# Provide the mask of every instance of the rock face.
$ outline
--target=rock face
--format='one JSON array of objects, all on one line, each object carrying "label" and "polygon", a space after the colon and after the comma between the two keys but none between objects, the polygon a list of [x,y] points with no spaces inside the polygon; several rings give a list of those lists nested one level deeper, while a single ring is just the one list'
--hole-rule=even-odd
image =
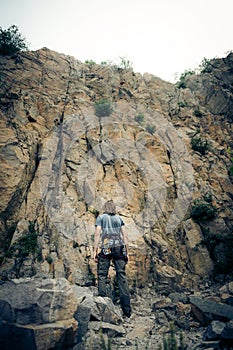
[{"label": "rock face", "polygon": [[[163,287],[195,283],[196,277],[208,277],[221,256],[222,264],[219,268],[229,267],[232,241],[232,183],[229,175],[231,138],[231,124],[226,109],[232,101],[228,92],[229,102],[219,115],[213,104],[203,105],[203,96],[214,102],[214,90],[206,89],[220,77],[226,83],[218,85],[218,91],[232,89],[227,83],[232,73],[232,53],[225,59],[213,63],[212,71],[187,81],[189,88],[180,89],[149,74],[142,76],[129,70],[123,70],[113,66],[83,64],[71,57],[55,53],[46,48],[35,52],[29,52],[8,58],[1,58],[2,77],[4,84],[1,88],[1,129],[2,161],[1,241],[3,262],[2,271],[5,278],[25,277],[37,274],[56,277],[66,277],[69,281],[82,285],[92,284],[95,277],[95,267],[90,260],[90,252],[93,242],[93,229],[96,215],[106,199],[113,198],[125,220],[130,238],[132,257],[129,270],[131,283],[145,284],[151,277]],[[189,209],[193,199],[210,195],[218,211],[217,217],[210,221],[193,222]],[[197,136],[207,140],[210,145],[205,154],[193,150],[189,143]],[[108,114],[98,112],[96,103],[105,99],[105,106],[110,107]],[[33,249],[27,239],[28,233],[35,236],[37,248]],[[213,244],[209,247],[204,244],[210,237]]]},{"label": "rock face", "polygon": [[[116,66],[83,64],[72,57],[63,55],[45,48],[35,52],[26,52],[10,57],[1,57],[0,115],[1,131],[1,182],[0,225],[1,281],[7,281],[35,277],[47,281],[65,279],[81,287],[96,286],[96,266],[92,259],[93,237],[95,218],[105,201],[110,198],[114,199],[127,227],[130,244],[130,260],[127,271],[132,294],[138,288],[146,287],[165,294],[187,290],[196,290],[203,285],[232,272],[233,241],[232,182],[231,169],[232,135],[232,75],[233,53],[225,58],[211,61],[210,69],[197,76],[187,77],[184,89],[163,81],[147,73],[143,75]],[[87,307],[81,306],[86,320],[91,315]],[[114,272],[111,267],[109,279],[110,285],[114,285]],[[39,328],[40,314],[33,310]],[[84,330],[87,324],[83,321],[82,326]],[[73,328],[72,322],[65,326]],[[48,321],[43,318],[42,325]]]}]

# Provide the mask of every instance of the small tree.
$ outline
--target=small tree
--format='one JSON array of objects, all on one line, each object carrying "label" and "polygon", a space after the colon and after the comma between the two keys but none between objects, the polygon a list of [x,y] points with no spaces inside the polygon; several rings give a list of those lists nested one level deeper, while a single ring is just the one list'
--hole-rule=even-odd
[{"label": "small tree", "polygon": [[98,101],[97,101],[94,106],[95,110],[95,114],[99,117],[103,117],[110,116],[110,115],[112,112],[112,106],[111,102],[110,102],[106,100],[102,99]]},{"label": "small tree", "polygon": [[5,56],[13,54],[23,50],[28,50],[27,45],[25,39],[20,33],[18,28],[15,24],[11,26],[5,30],[1,27],[0,28],[0,55]]}]

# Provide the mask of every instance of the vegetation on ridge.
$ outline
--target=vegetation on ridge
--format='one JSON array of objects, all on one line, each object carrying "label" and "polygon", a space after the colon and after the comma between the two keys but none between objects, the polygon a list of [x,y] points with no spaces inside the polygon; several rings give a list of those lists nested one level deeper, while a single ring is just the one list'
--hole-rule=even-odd
[{"label": "vegetation on ridge", "polygon": [[18,27],[16,25],[12,25],[8,29],[4,30],[1,26],[0,29],[0,55],[5,56],[14,54],[21,51],[29,49],[26,43],[26,40],[19,31]]}]

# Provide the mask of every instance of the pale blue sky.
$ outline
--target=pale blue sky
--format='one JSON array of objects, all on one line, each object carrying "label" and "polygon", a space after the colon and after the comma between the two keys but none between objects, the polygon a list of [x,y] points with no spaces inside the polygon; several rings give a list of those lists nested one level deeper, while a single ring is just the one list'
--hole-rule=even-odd
[{"label": "pale blue sky", "polygon": [[133,64],[134,71],[143,73],[148,72],[166,80],[174,80],[175,73],[181,73],[186,69],[196,68],[203,58],[224,57],[227,51],[233,50],[233,29],[232,22],[233,0],[139,0],[87,0],[0,0],[0,25],[5,29],[14,23],[18,26],[20,31],[30,44],[30,50],[36,50],[43,47],[47,47],[56,51],[71,55],[84,62],[87,59],[91,59],[99,63],[107,60],[116,61],[121,57],[127,57]]}]

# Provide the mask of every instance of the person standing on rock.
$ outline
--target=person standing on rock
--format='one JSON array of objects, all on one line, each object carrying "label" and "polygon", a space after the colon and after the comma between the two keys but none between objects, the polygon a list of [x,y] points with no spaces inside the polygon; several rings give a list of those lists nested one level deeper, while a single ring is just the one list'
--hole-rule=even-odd
[{"label": "person standing on rock", "polygon": [[[113,261],[115,267],[118,286],[119,290],[121,307],[123,312],[123,316],[129,317],[131,316],[130,295],[125,269],[128,261],[128,237],[126,233],[124,223],[121,217],[116,214],[116,206],[113,200],[108,200],[104,206],[104,213],[96,218],[95,228],[94,251],[94,256],[95,262],[99,264],[97,269],[98,277],[98,291],[100,296],[105,297],[107,296],[106,289],[106,285],[108,277],[108,273],[110,266],[110,262]],[[98,249],[102,249],[98,255]]]}]

